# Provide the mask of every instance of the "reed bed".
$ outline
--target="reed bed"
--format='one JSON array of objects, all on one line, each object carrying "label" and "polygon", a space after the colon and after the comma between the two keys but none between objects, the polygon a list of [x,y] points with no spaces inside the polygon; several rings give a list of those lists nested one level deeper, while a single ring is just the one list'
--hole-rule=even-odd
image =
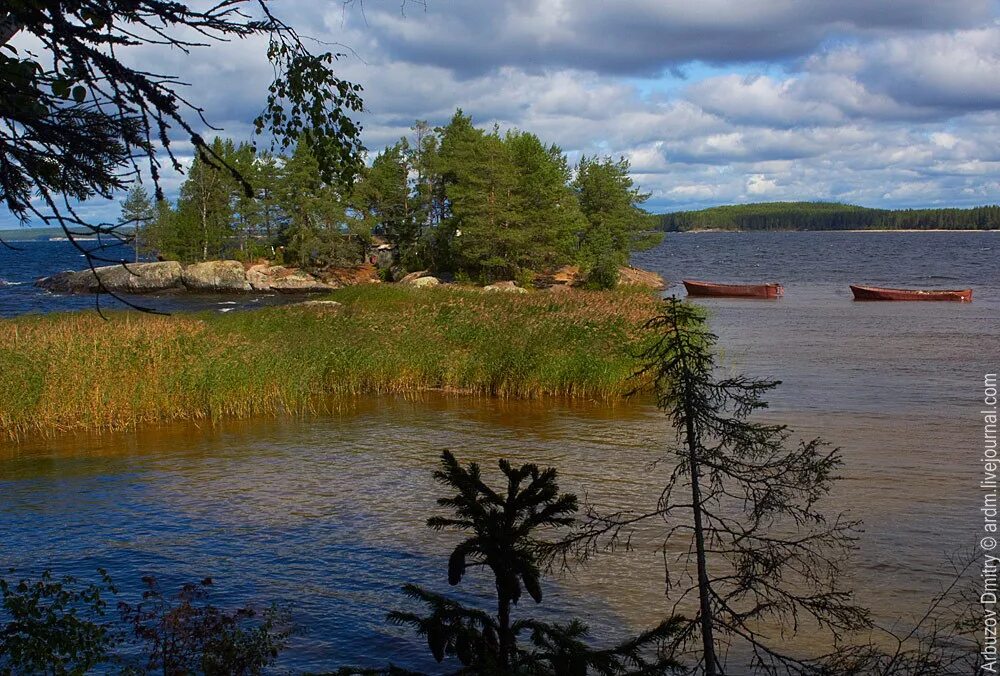
[{"label": "reed bed", "polygon": [[343,305],[336,309],[291,306],[225,314],[182,314],[165,317],[118,312],[105,321],[92,312],[22,317],[0,321],[0,435],[9,439],[71,431],[121,430],[156,422],[306,414],[330,410],[346,397],[437,389],[496,397],[531,398],[553,395],[613,400],[633,389],[634,355],[644,339],[639,326],[657,310],[657,298],[639,291],[508,294],[450,288],[424,289],[377,285],[343,289],[328,296]]}]

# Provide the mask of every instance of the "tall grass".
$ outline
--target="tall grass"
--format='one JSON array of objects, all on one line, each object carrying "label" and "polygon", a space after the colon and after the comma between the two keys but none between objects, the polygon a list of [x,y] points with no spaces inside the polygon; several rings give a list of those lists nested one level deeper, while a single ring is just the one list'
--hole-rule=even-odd
[{"label": "tall grass", "polygon": [[529,398],[550,395],[614,399],[630,390],[640,325],[656,311],[657,299],[638,291],[511,294],[445,289],[413,289],[387,285],[348,288],[331,294],[343,307],[333,309],[293,306],[227,314],[184,314],[166,317],[120,313],[105,321],[92,312],[24,317],[0,321],[0,438],[80,430],[118,430],[160,421],[298,414],[328,410],[348,396],[438,389],[501,397]]}]

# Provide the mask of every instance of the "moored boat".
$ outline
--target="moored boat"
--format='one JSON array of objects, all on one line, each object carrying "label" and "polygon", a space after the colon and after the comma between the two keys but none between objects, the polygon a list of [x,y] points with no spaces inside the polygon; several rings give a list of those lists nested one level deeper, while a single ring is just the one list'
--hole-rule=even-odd
[{"label": "moored boat", "polygon": [[951,290],[933,289],[910,289],[888,288],[859,285],[850,285],[855,300],[892,301],[948,301],[971,302],[972,298],[972,289]]},{"label": "moored boat", "polygon": [[779,298],[783,294],[783,287],[777,283],[749,284],[722,284],[689,280],[682,280],[689,296],[714,297]]}]

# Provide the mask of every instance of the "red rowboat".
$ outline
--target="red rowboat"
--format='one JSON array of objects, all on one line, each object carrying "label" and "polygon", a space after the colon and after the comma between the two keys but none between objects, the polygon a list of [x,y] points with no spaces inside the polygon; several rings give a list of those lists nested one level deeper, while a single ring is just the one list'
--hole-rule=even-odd
[{"label": "red rowboat", "polygon": [[850,285],[855,300],[898,301],[949,301],[972,302],[972,289],[954,290],[921,290],[886,288],[855,285]]},{"label": "red rowboat", "polygon": [[783,295],[783,287],[777,283],[753,284],[719,284],[707,282],[682,280],[689,296],[728,297],[767,298],[772,299]]}]

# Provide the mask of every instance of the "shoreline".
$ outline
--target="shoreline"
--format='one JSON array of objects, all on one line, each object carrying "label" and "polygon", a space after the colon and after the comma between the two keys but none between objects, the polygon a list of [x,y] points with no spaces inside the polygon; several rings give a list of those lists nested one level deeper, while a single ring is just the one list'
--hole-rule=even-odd
[{"label": "shoreline", "polygon": [[751,230],[729,229],[701,229],[697,230],[675,231],[680,234],[715,233],[752,233],[761,232],[784,233],[805,233],[810,232],[837,233],[841,232],[850,233],[924,233],[928,232],[935,233],[977,233],[1000,232],[1000,229],[985,230],[981,229],[825,229],[803,230],[798,229],[776,230]]},{"label": "shoreline", "polygon": [[337,290],[318,302],[222,314],[199,313],[164,316],[110,313],[107,322],[90,311],[23,316],[0,320],[0,439],[12,442],[67,433],[123,431],[162,423],[309,415],[333,410],[354,396],[438,392],[512,399],[534,399],[551,396],[609,401],[619,399],[636,388],[634,354],[644,338],[639,327],[659,309],[658,295],[635,289],[518,294],[442,289],[417,289],[394,285],[364,285]]}]

